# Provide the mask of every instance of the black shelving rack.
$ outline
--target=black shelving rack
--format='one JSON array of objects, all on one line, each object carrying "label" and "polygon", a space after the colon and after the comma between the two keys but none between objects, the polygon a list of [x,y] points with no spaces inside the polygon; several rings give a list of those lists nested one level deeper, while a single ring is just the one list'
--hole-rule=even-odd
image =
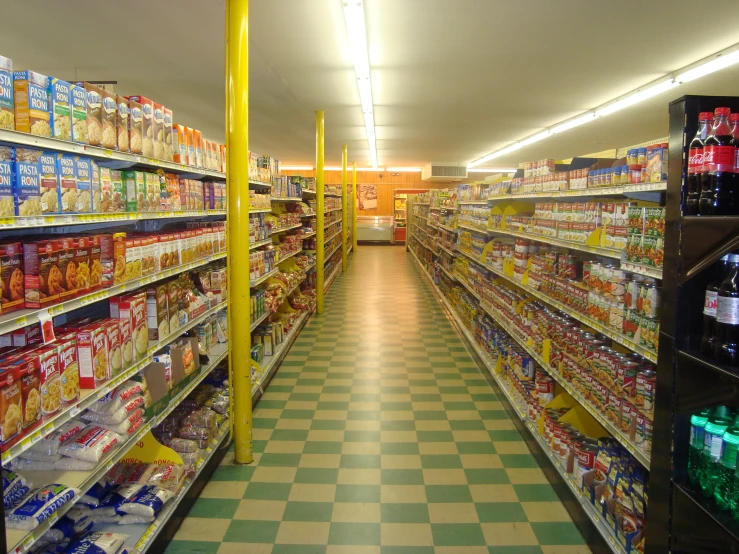
[{"label": "black shelving rack", "polygon": [[739,373],[722,366],[700,354],[703,302],[706,286],[714,275],[710,269],[725,254],[739,250],[739,216],[700,217],[683,215],[683,208],[687,186],[688,145],[697,132],[699,113],[723,106],[739,112],[739,97],[685,96],[669,104],[669,159],[666,204],[666,225],[660,337],[658,360],[656,401],[648,505],[646,554],[739,554],[739,525],[728,512],[721,512],[713,501],[691,486],[687,477],[687,465],[691,414],[703,409],[721,405],[739,406]]}]

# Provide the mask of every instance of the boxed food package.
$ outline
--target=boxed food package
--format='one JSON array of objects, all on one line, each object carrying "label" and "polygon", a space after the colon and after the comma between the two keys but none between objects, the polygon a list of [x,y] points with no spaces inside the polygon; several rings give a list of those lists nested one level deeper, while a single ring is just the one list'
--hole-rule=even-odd
[{"label": "boxed food package", "polygon": [[146,188],[147,208],[143,211],[160,211],[160,184],[159,175],[154,173],[144,173]]},{"label": "boxed food package", "polygon": [[23,251],[21,242],[12,242],[10,243],[0,244],[0,282],[2,290],[2,294],[0,298],[0,314],[6,314],[24,308],[24,284],[23,261]]},{"label": "boxed food package", "polygon": [[87,144],[88,140],[87,135],[87,94],[84,88],[73,83],[70,88],[72,127],[72,141],[80,143]]},{"label": "boxed food package", "polygon": [[116,376],[123,370],[122,347],[120,324],[120,320],[116,319],[109,319],[104,321],[104,325],[107,335],[109,354],[109,361],[110,377]]},{"label": "boxed food package", "polygon": [[125,242],[126,262],[126,282],[142,276],[141,261],[141,248],[140,239],[132,237],[127,237]]},{"label": "boxed food package", "polygon": [[13,89],[15,100],[15,129],[19,131],[45,137],[51,137],[50,112],[48,92],[48,77],[36,72],[27,70],[13,72]]},{"label": "boxed food package", "polygon": [[41,417],[40,368],[38,364],[38,358],[28,353],[17,358],[14,363],[18,367],[21,384],[21,389],[23,416],[23,429],[27,430],[33,427],[39,422]]},{"label": "boxed food package", "polygon": [[146,290],[147,300],[147,318],[148,336],[149,340],[159,340],[169,335],[169,322],[167,301],[168,299],[168,292],[166,283],[156,287],[152,287]]},{"label": "boxed food package", "polygon": [[180,291],[179,286],[176,280],[166,283],[167,289],[167,303],[169,323],[169,329],[170,333],[174,333],[180,327],[179,322],[179,301]]},{"label": "boxed food package", "polygon": [[80,390],[79,373],[79,368],[77,358],[76,333],[68,333],[58,337],[56,343],[59,359],[59,368],[61,379],[61,398],[62,406],[68,406],[76,402],[79,397]]},{"label": "boxed food package", "polygon": [[97,86],[86,82],[84,83],[77,82],[76,84],[83,87],[86,91],[87,111],[87,134],[88,144],[95,146],[100,146],[102,138],[102,127],[103,123],[102,104],[102,98],[103,90]]},{"label": "boxed food package", "polygon": [[33,353],[38,359],[40,381],[41,413],[42,418],[46,419],[59,412],[62,406],[61,378],[59,354],[57,344],[38,347]]},{"label": "boxed food package", "polygon": [[193,138],[195,149],[195,166],[201,168],[204,166],[204,158],[203,143],[202,132],[193,128]]},{"label": "boxed food package", "polygon": [[142,153],[143,145],[143,129],[144,117],[142,105],[131,97],[125,97],[129,104],[129,148],[131,153],[140,154]]},{"label": "boxed food package", "polygon": [[22,401],[20,375],[19,369],[11,366],[8,364],[0,368],[0,428],[2,431],[2,437],[3,451],[15,443],[23,428],[22,405]]},{"label": "boxed food package", "polygon": [[52,134],[53,138],[70,141],[72,137],[71,126],[72,128],[72,117],[71,86],[68,82],[55,78],[50,78],[49,100],[50,100]]},{"label": "boxed food package", "polygon": [[146,305],[146,293],[139,293],[118,297],[111,299],[111,303],[116,301],[118,314],[119,319],[128,320],[131,327],[131,334],[133,345],[133,362],[136,363],[145,358],[148,350],[148,334],[146,316],[147,316]]},{"label": "boxed food package", "polygon": [[173,161],[173,117],[171,109],[165,107],[163,108],[164,114],[164,145],[165,161]]},{"label": "boxed food package", "polygon": [[171,203],[169,197],[169,192],[167,188],[166,178],[164,174],[156,174],[159,178],[160,194],[160,198],[159,211],[170,212],[171,210]]},{"label": "boxed food package", "polygon": [[[74,160],[74,164],[77,194],[77,201],[75,211],[79,213],[91,213],[92,209],[92,166],[90,158],[75,156]],[[89,125],[88,132],[92,129]]]},{"label": "boxed food package", "polygon": [[92,159],[90,163],[91,167],[91,213],[101,213],[101,199],[100,176],[100,166]]},{"label": "boxed food package", "polygon": [[153,103],[152,131],[153,149],[153,157],[160,160],[165,160],[164,147],[164,109],[161,104]]},{"label": "boxed food package", "polygon": [[118,116],[118,111],[117,94],[101,88],[100,90],[102,99],[101,122],[101,147],[115,150],[118,144],[117,122]]},{"label": "boxed food package", "polygon": [[45,151],[39,156],[40,174],[40,200],[42,213],[47,214],[55,214],[60,212],[59,195],[59,178],[56,153]]},{"label": "boxed food package", "polygon": [[78,293],[81,296],[90,293],[92,288],[90,271],[91,257],[91,250],[92,242],[90,237],[84,236],[75,238],[74,262],[76,269],[76,277]]},{"label": "boxed food package", "polygon": [[147,197],[145,173],[137,171],[123,171],[122,176],[125,184],[126,192],[126,211],[131,212],[142,212],[147,211]]},{"label": "boxed food package", "polygon": [[187,148],[187,154],[188,156],[187,165],[196,166],[196,146],[194,140],[195,137],[193,128],[187,127],[185,129],[185,136]]},{"label": "boxed food package", "polygon": [[179,181],[178,176],[173,174],[165,174],[166,188],[171,211],[177,212],[182,210]]},{"label": "boxed food package", "polygon": [[120,152],[129,152],[129,113],[130,115],[129,101],[124,96],[116,95],[116,102],[117,106],[116,111],[117,148]]},{"label": "boxed food package", "polygon": [[77,265],[75,261],[76,240],[71,237],[64,237],[58,240],[58,248],[57,252],[58,260],[57,265],[61,275],[61,287],[59,300],[64,301],[76,296],[78,290],[77,277]]},{"label": "boxed food package", "polygon": [[221,167],[220,171],[224,173],[227,171],[227,156],[226,145],[220,145],[221,161]]},{"label": "boxed food package", "polygon": [[4,146],[0,146],[0,217],[12,217],[15,213],[15,209],[13,191],[14,180],[13,175],[13,161],[14,151],[13,147]]},{"label": "boxed food package", "polygon": [[59,296],[62,290],[62,276],[58,266],[58,241],[54,239],[24,242],[23,247],[23,266],[26,308],[40,308],[52,305],[59,301]]},{"label": "boxed food package", "polygon": [[130,320],[126,319],[119,319],[119,324],[121,339],[121,348],[122,364],[123,370],[128,369],[133,363],[134,356],[133,351],[133,342],[131,324]]},{"label": "boxed food package", "polygon": [[15,121],[13,87],[13,80],[12,59],[0,56],[0,129],[15,130]]},{"label": "boxed food package", "polygon": [[171,136],[173,161],[176,163],[187,164],[187,146],[185,138],[185,126],[179,124],[173,123]]},{"label": "boxed food package", "polygon": [[76,339],[79,370],[80,388],[85,389],[93,389],[105,382],[109,377],[109,357],[107,331],[103,324],[96,322],[86,326],[76,332]]},{"label": "boxed food package", "polygon": [[13,331],[12,336],[12,346],[15,348],[19,348],[31,346],[41,343],[43,339],[42,337],[40,324],[35,324]]},{"label": "boxed food package", "polygon": [[14,199],[16,207],[15,211],[15,215],[20,216],[37,216],[42,214],[41,206],[40,169],[39,159],[42,153],[41,150],[26,148],[15,148],[15,157],[16,161],[15,166]]},{"label": "boxed food package", "polygon": [[63,154],[57,154],[57,162],[59,178],[59,203],[62,213],[74,213],[77,208],[78,195],[75,158],[73,155]]},{"label": "boxed food package", "polygon": [[102,288],[102,276],[103,272],[102,257],[101,235],[93,235],[89,237],[90,253],[90,290],[94,292]]},{"label": "boxed food package", "polygon": [[118,284],[124,282],[126,279],[127,264],[126,255],[126,234],[121,232],[113,234],[113,256],[114,260],[113,277],[113,283]]},{"label": "boxed food package", "polygon": [[[154,131],[153,127],[154,123],[154,108],[152,100],[142,96],[129,96],[128,99],[140,104],[142,111],[142,145],[141,152],[144,156],[153,157],[154,151]],[[132,143],[132,152],[133,150],[133,141]]]}]

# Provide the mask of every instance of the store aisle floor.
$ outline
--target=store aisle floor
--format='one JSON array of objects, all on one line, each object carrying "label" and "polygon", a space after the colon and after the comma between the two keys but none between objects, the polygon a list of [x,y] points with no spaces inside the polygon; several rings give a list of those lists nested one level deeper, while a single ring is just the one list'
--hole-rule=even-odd
[{"label": "store aisle floor", "polygon": [[247,466],[233,465],[233,451],[227,455],[167,550],[168,554],[342,554],[480,554],[587,554],[589,550],[492,389],[443,312],[420,271],[402,247],[364,247],[352,258],[347,274],[338,278],[327,298],[325,315],[315,317],[305,328],[257,406],[254,415],[254,464]]}]

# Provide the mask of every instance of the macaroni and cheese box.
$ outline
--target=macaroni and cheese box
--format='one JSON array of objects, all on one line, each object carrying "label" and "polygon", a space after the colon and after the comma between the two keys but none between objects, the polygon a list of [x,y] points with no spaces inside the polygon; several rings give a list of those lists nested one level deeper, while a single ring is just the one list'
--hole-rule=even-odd
[{"label": "macaroni and cheese box", "polygon": [[40,171],[40,179],[41,211],[45,214],[55,214],[60,212],[59,197],[59,177],[57,163],[57,156],[55,152],[44,151],[39,157]]},{"label": "macaroni and cheese box", "polygon": [[111,300],[117,302],[118,318],[129,321],[131,328],[131,334],[133,345],[133,362],[136,363],[145,358],[148,350],[148,337],[146,305],[146,293],[135,294],[125,295]]},{"label": "macaroni and cheese box", "polygon": [[26,70],[13,72],[13,87],[15,99],[15,126],[16,130],[39,136],[51,137],[50,113],[48,89],[48,77],[33,71]]},{"label": "macaroni and cheese box", "polygon": [[41,406],[41,415],[44,420],[57,413],[62,408],[62,396],[61,385],[60,362],[57,344],[40,346],[32,352],[32,356],[37,359],[39,368]]},{"label": "macaroni and cheese box", "polygon": [[117,131],[117,149],[122,152],[129,152],[129,116],[130,112],[129,101],[124,97],[119,95],[116,97],[117,107],[116,127]]},{"label": "macaroni and cheese box", "polygon": [[89,325],[76,332],[77,353],[79,368],[80,388],[85,389],[94,389],[108,379],[109,373],[109,359],[107,332],[104,326],[98,322]]},{"label": "macaroni and cheese box", "polygon": [[88,144],[100,147],[102,138],[102,127],[103,123],[102,108],[102,96],[103,90],[97,86],[86,82],[82,83],[78,82],[75,84],[83,87],[86,92],[87,112],[87,134]]},{"label": "macaroni and cheese box", "polygon": [[69,141],[72,139],[72,130],[71,86],[68,82],[55,78],[49,78],[49,97],[50,101],[52,136],[58,139]]},{"label": "macaroni and cheese box", "polygon": [[120,321],[116,319],[109,319],[104,321],[105,330],[106,328],[109,350],[109,362],[110,378],[117,375],[123,370],[122,347],[120,325]]},{"label": "macaroni and cheese box", "polygon": [[74,213],[77,208],[78,193],[77,188],[77,181],[75,165],[75,157],[67,154],[57,154],[57,164],[59,180],[59,205],[62,213]]},{"label": "macaroni and cheese box", "polygon": [[41,194],[40,181],[40,166],[39,161],[42,151],[28,148],[15,148],[15,181],[14,185],[15,213],[16,216],[37,216],[42,214],[40,192]]},{"label": "macaroni and cheese box", "polygon": [[13,147],[4,146],[0,146],[0,217],[11,217],[15,215],[15,210],[13,192],[14,175],[13,166],[13,158],[14,154]]},{"label": "macaroni and cheese box", "polygon": [[164,145],[164,109],[161,104],[153,103],[152,131],[154,158],[161,160],[165,160]]},{"label": "macaroni and cheese box", "polygon": [[15,130],[15,124],[14,101],[13,88],[13,82],[12,59],[0,56],[0,129]]},{"label": "macaroni and cheese box", "polygon": [[[142,116],[141,135],[142,137],[141,152],[144,156],[153,157],[154,151],[154,131],[153,127],[154,121],[154,108],[152,100],[141,96],[128,96],[127,98],[137,103],[141,106]],[[131,147],[133,153],[133,141]],[[133,111],[133,103],[132,108]]]},{"label": "macaroni and cheese box", "polygon": [[142,105],[131,97],[125,97],[129,103],[129,148],[131,153],[140,154],[142,153],[144,132],[143,127],[144,117]]},{"label": "macaroni and cheese box", "polygon": [[164,147],[165,159],[168,161],[173,161],[173,117],[171,109],[165,107],[163,108],[164,114]]},{"label": "macaroni and cheese box", "polygon": [[76,335],[72,332],[58,337],[56,343],[59,359],[59,367],[61,383],[61,396],[62,406],[68,406],[76,402],[80,395],[79,367],[77,358]]},{"label": "macaroni and cheese box", "polygon": [[101,146],[104,148],[113,149],[117,148],[118,142],[117,126],[118,112],[117,94],[101,88],[100,91],[102,99],[101,118]]},{"label": "macaroni and cheese box", "polygon": [[16,358],[13,363],[19,370],[19,374],[21,385],[21,392],[23,404],[23,427],[25,433],[40,421],[41,413],[40,378],[40,370],[38,359],[30,353],[26,353]]},{"label": "macaroni and cheese box", "polygon": [[[92,165],[90,159],[77,156],[75,158],[75,175],[77,190],[77,201],[75,211],[79,213],[90,213],[92,209]],[[91,128],[88,125],[88,130]]]},{"label": "macaroni and cheese box", "polygon": [[84,88],[77,85],[71,84],[70,89],[72,128],[72,140],[78,143],[87,144],[88,140],[87,125],[87,94]]}]

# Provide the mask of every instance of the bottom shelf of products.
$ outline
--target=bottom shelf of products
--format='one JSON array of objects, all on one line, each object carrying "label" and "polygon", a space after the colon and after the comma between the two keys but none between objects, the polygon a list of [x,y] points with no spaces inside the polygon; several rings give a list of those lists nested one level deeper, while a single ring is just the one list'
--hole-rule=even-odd
[{"label": "bottom shelf of products", "polygon": [[[629,455],[625,448],[605,433],[600,437],[600,427],[589,426],[589,414],[566,396],[554,396],[554,384],[544,397],[547,403],[540,418],[529,411],[531,407],[524,397],[531,383],[524,383],[520,378],[520,365],[510,357],[502,355],[497,349],[505,340],[502,334],[495,339],[485,336],[485,330],[475,323],[475,298],[439,271],[435,276],[433,268],[420,260],[415,250],[410,248],[411,253],[435,291],[437,297],[455,321],[457,327],[482,361],[515,412],[572,493],[584,512],[613,552],[620,554],[635,554],[643,552],[644,534],[640,525],[646,508],[646,473],[639,463]],[[573,429],[566,421],[581,423],[588,420],[588,427],[595,430],[599,438],[581,449],[589,455],[581,463],[576,447],[566,440],[565,429]],[[623,485],[629,483],[628,506],[615,497],[621,492],[616,483],[609,483],[607,476],[616,466],[603,466],[606,460],[623,464],[623,475],[629,474],[629,479],[623,478]],[[446,296],[443,289],[450,290],[456,286],[465,298],[456,303]],[[614,488],[612,497],[607,496],[605,490]],[[563,415],[570,411],[569,419]]]}]

